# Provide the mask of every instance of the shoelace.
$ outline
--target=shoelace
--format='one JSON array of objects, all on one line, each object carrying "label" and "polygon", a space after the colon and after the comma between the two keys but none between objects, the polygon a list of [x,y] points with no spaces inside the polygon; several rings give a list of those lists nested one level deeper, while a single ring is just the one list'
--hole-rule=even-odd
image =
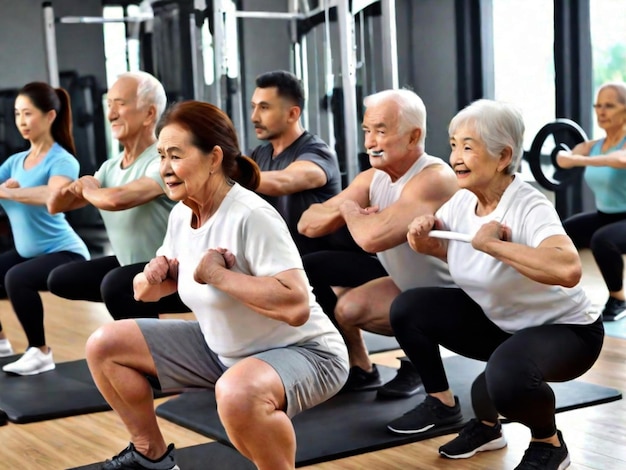
[{"label": "shoelace", "polygon": [[522,461],[524,464],[524,468],[529,468],[544,469],[546,465],[549,461],[551,457],[552,453],[550,448],[546,446],[532,445],[525,451]]}]

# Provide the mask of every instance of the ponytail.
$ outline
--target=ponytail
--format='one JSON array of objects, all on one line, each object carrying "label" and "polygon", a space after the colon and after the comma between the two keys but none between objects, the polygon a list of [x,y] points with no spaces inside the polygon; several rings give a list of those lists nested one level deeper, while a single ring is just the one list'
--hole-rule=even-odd
[{"label": "ponytail", "polygon": [[235,157],[235,163],[233,173],[230,177],[244,187],[253,191],[257,189],[260,183],[261,172],[255,161],[244,155],[240,154]]},{"label": "ponytail", "polygon": [[58,97],[60,102],[60,106],[55,120],[52,124],[51,131],[54,140],[62,146],[66,150],[73,155],[76,156],[76,150],[72,130],[73,125],[70,98],[66,90],[62,88],[56,88],[55,92]]}]

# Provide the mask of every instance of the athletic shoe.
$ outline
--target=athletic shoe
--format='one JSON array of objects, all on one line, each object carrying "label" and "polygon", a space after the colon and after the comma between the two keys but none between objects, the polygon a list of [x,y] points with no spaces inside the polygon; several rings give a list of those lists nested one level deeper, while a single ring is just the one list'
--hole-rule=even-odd
[{"label": "athletic shoe", "polygon": [[602,313],[603,321],[616,321],[626,316],[626,302],[611,296],[609,296]]},{"label": "athletic shoe", "polygon": [[451,441],[439,448],[439,453],[443,456],[454,459],[468,458],[474,456],[477,452],[501,449],[507,445],[506,440],[502,434],[502,428],[499,421],[496,426],[490,426],[483,424],[479,419],[471,419],[460,432],[458,436]]},{"label": "athletic shoe", "polygon": [[459,423],[463,419],[458,399],[455,395],[455,405],[452,407],[445,405],[439,400],[429,395],[427,395],[424,401],[412,410],[388,424],[387,426],[390,431],[399,434],[414,434],[427,431],[435,427],[439,427]]},{"label": "athletic shoe", "polygon": [[349,374],[347,381],[340,392],[354,392],[370,390],[374,390],[378,388],[382,385],[382,380],[376,365],[374,364],[371,372],[368,372],[357,366],[350,367]]},{"label": "athletic shoe", "polygon": [[39,348],[33,347],[29,347],[21,358],[14,362],[4,365],[2,369],[4,372],[20,375],[34,375],[55,369],[55,365],[52,354],[51,348],[48,353],[43,353]]},{"label": "athletic shoe", "polygon": [[410,397],[418,393],[422,384],[421,378],[413,365],[408,358],[401,358],[400,367],[395,377],[377,390],[377,399],[398,399]]},{"label": "athletic shoe", "polygon": [[5,338],[0,340],[0,357],[7,357],[15,354],[11,344],[9,340]]},{"label": "athletic shoe", "polygon": [[522,460],[515,470],[563,470],[570,466],[570,459],[567,448],[563,440],[561,432],[557,430],[557,435],[562,447],[556,447],[548,443],[536,442],[531,442],[528,448],[525,452]]},{"label": "athletic shoe", "polygon": [[110,460],[106,461],[101,468],[101,470],[121,470],[126,469],[131,470],[181,470],[175,461],[175,448],[173,443],[169,445],[165,454],[157,460],[152,460],[146,457],[137,451],[132,442],[123,450]]}]

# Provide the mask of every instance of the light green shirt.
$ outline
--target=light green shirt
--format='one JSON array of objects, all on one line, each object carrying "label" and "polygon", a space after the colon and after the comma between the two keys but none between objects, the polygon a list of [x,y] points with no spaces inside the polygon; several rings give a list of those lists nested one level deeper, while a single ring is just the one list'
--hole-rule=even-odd
[{"label": "light green shirt", "polygon": [[[147,203],[129,209],[118,211],[99,210],[100,211],[113,252],[122,266],[148,261],[155,257],[157,249],[161,246],[166,231],[169,213],[175,203],[164,194]],[[163,187],[165,187],[159,172],[160,158],[156,149],[156,143],[149,147],[127,168],[121,168],[123,152],[117,157],[103,163],[94,176],[100,183],[103,188],[119,187],[146,176],[153,179]]]}]

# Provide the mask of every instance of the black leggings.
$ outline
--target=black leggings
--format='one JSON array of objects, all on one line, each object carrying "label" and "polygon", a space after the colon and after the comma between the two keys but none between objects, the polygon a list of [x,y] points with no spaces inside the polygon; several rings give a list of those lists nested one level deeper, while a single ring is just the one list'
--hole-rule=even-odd
[{"label": "black leggings", "polygon": [[623,287],[624,264],[622,256],[626,251],[626,213],[607,214],[599,212],[576,214],[563,222],[564,228],[578,249],[590,248],[609,291],[614,292],[620,291]]},{"label": "black leggings", "polygon": [[449,387],[439,348],[439,344],[460,355],[487,362],[485,371],[476,378],[472,386],[472,403],[477,419],[495,422],[499,414],[513,421],[519,422],[530,428],[532,436],[539,439],[550,437],[556,432],[554,394],[547,382],[565,382],[579,377],[595,363],[603,344],[604,330],[600,319],[588,325],[552,324],[522,329],[512,334],[503,331],[487,318],[479,305],[460,289],[428,287],[408,290],[399,295],[392,304],[390,315],[391,325],[399,343],[420,374],[427,394],[446,391]]},{"label": "black leggings", "polygon": [[0,293],[8,297],[17,316],[25,332],[30,347],[40,347],[46,345],[44,327],[44,313],[42,301],[39,291],[47,291],[47,279],[50,272],[55,268],[77,260],[84,260],[83,256],[73,252],[65,251],[43,255],[32,258],[25,258],[19,255],[15,249],[0,254]]},{"label": "black leggings", "polygon": [[304,267],[317,301],[325,312],[336,325],[334,312],[337,302],[337,297],[331,287],[357,287],[374,279],[387,276],[388,274],[376,256],[362,251],[349,251],[327,250],[307,254],[302,257]]},{"label": "black leggings", "polygon": [[183,303],[177,293],[165,297],[156,302],[139,302],[134,299],[133,286],[133,277],[142,271],[146,263],[138,263],[121,267],[115,256],[107,256],[88,261],[76,262],[58,267],[50,275],[48,279],[48,287],[51,292],[58,296],[72,300],[84,300],[96,302],[104,302],[109,312],[115,320],[130,318],[158,318],[159,313],[178,313],[189,312],[189,308]]}]

